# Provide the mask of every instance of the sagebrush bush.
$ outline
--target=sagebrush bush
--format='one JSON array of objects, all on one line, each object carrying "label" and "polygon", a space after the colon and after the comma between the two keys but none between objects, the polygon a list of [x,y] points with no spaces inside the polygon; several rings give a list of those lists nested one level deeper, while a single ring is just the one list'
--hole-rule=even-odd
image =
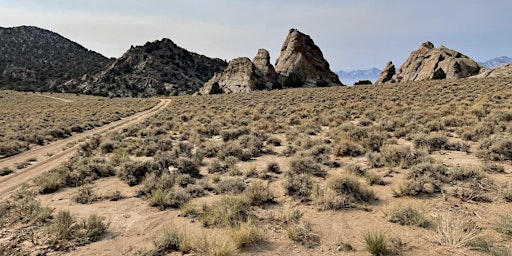
[{"label": "sagebrush bush", "polygon": [[86,186],[79,187],[79,188],[77,192],[72,198],[72,200],[78,203],[83,204],[90,204],[99,199],[99,196],[95,194],[92,186],[84,185]]},{"label": "sagebrush bush", "polygon": [[340,196],[344,197],[350,202],[358,203],[363,202],[368,202],[372,201],[377,200],[376,194],[371,190],[367,188],[363,187],[363,186],[356,178],[350,177],[338,177],[340,176],[331,178],[327,182],[327,186],[335,192]]},{"label": "sagebrush bush", "polygon": [[293,241],[297,242],[304,246],[308,248],[314,248],[320,245],[320,236],[312,231],[312,225],[308,222],[302,221],[297,222],[292,222],[285,226],[287,233],[288,237]]},{"label": "sagebrush bush", "polygon": [[287,172],[286,179],[284,185],[285,191],[286,189],[287,194],[299,199],[303,200],[307,200],[311,194],[313,186],[313,182],[309,174],[296,174],[292,172]]},{"label": "sagebrush bush", "polygon": [[410,206],[401,206],[394,208],[390,211],[388,215],[388,219],[390,222],[397,223],[401,225],[412,225],[416,226],[425,227],[427,223],[427,221],[421,212],[414,208]]},{"label": "sagebrush bush", "polygon": [[227,179],[222,179],[218,182],[217,183],[215,187],[215,192],[219,193],[220,194],[227,193],[235,195],[244,192],[247,186],[244,180],[236,178],[225,178]]},{"label": "sagebrush bush", "polygon": [[254,180],[247,186],[244,192],[245,196],[250,199],[252,205],[259,206],[264,204],[273,200],[273,196],[270,190],[270,189],[269,185],[264,182],[260,180]]},{"label": "sagebrush bush", "polygon": [[324,170],[321,165],[311,158],[307,157],[303,158],[301,158],[293,159],[290,163],[290,172],[294,174],[306,174],[324,178],[327,174],[327,171]]},{"label": "sagebrush bush", "polygon": [[231,238],[234,242],[238,248],[242,248],[259,243],[265,240],[265,234],[263,230],[256,224],[254,220],[250,219],[246,222],[243,222],[239,225],[235,227],[230,229],[229,234]]},{"label": "sagebrush bush", "polygon": [[364,149],[359,145],[355,143],[348,141],[342,141],[340,142],[335,144],[334,149],[334,155],[338,157],[356,157],[360,155],[364,154]]},{"label": "sagebrush bush", "polygon": [[204,212],[200,219],[203,226],[206,227],[235,227],[248,220],[249,215],[250,201],[248,198],[241,196],[225,196],[209,205],[204,206]]}]

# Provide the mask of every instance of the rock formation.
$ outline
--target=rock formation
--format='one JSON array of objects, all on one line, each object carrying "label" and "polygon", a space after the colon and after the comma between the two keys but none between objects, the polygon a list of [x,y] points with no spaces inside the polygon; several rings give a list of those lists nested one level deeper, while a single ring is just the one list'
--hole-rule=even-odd
[{"label": "rock formation", "polygon": [[275,69],[280,76],[281,81],[286,88],[286,78],[291,75],[300,79],[304,87],[325,86],[332,86],[343,85],[336,74],[329,69],[329,64],[324,58],[320,49],[309,36],[302,33],[295,29],[290,29],[288,34],[282,46],[280,55],[276,62]]},{"label": "rock formation", "polygon": [[421,81],[419,80],[462,78],[478,74],[480,67],[475,61],[464,55],[459,52],[449,49],[443,46],[436,48],[434,46],[431,42],[424,42],[417,50],[413,51],[405,62],[400,68],[397,74],[387,82]]},{"label": "rock formation", "polygon": [[381,72],[379,77],[375,83],[375,85],[378,85],[383,84],[388,82],[392,82],[393,76],[394,76],[396,72],[395,66],[390,60],[386,65],[386,66]]},{"label": "rock formation", "polygon": [[231,93],[247,92],[253,90],[256,82],[257,74],[257,70],[255,66],[251,61],[251,60],[245,57],[240,57],[230,61],[227,68],[222,72],[216,73],[200,90],[200,94],[208,94]]},{"label": "rock formation", "polygon": [[257,74],[262,78],[266,80],[271,81],[275,80],[276,76],[276,73],[274,68],[270,62],[270,56],[269,52],[265,49],[259,49],[256,56],[254,57],[252,62],[255,65]]},{"label": "rock formation", "polygon": [[270,55],[268,51],[264,49],[259,49],[256,55],[251,62],[248,58],[244,57],[234,59],[229,63],[227,68],[221,73],[216,73],[200,90],[200,94],[236,93],[256,90],[273,89],[285,87],[306,87],[343,85],[339,80],[338,76],[329,69],[329,64],[323,57],[323,55],[318,46],[316,46],[311,38],[295,29],[291,29],[285,41],[281,50],[281,54],[276,63],[275,70],[270,61]]}]

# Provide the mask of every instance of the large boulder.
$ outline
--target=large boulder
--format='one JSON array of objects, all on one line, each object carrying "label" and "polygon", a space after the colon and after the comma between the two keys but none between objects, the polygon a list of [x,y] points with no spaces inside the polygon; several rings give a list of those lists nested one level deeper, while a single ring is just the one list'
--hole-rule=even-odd
[{"label": "large boulder", "polygon": [[375,83],[375,85],[378,85],[383,84],[389,82],[393,82],[393,77],[396,73],[395,65],[390,61],[386,64],[386,66],[381,72],[379,77]]},{"label": "large boulder", "polygon": [[465,78],[479,73],[480,67],[475,61],[457,51],[449,49],[443,46],[436,48],[434,46],[431,42],[424,42],[417,50],[413,51],[405,62],[400,68],[397,74],[392,78],[398,82],[438,79]]},{"label": "large boulder", "polygon": [[[320,49],[309,36],[302,33],[296,29],[290,29],[288,34],[282,46],[280,55],[275,64],[275,70],[280,76],[280,81],[284,86],[301,87],[332,86],[343,85],[336,74],[330,70],[329,64],[324,58]],[[291,84],[296,81],[299,81],[303,84]],[[290,77],[291,75],[291,79],[286,79]]]},{"label": "large boulder", "polygon": [[200,94],[208,94],[231,93],[235,93],[252,91],[256,85],[257,75],[256,66],[251,61],[251,60],[245,57],[240,57],[230,61],[227,68],[222,72],[216,73],[200,90]]}]

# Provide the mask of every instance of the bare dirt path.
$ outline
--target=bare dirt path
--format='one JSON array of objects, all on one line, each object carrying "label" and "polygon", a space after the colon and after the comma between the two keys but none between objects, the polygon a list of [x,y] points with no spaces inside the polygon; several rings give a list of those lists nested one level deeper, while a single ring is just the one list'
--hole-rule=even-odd
[{"label": "bare dirt path", "polygon": [[37,94],[40,96],[53,99],[58,100],[69,103],[70,102],[74,102],[71,100],[65,99],[52,96],[41,94]]},{"label": "bare dirt path", "polygon": [[0,200],[7,198],[15,189],[24,183],[53,168],[57,167],[62,163],[68,160],[76,151],[80,142],[84,141],[85,139],[94,135],[103,133],[107,131],[115,131],[135,124],[157,113],[169,105],[171,99],[161,99],[160,103],[150,109],[119,120],[98,128],[81,133],[62,140],[57,141],[47,145],[30,150],[15,156],[0,160],[0,168],[8,167],[15,170],[15,164],[25,162],[30,159],[34,160],[29,167],[21,170],[16,170],[15,173],[0,177]]}]

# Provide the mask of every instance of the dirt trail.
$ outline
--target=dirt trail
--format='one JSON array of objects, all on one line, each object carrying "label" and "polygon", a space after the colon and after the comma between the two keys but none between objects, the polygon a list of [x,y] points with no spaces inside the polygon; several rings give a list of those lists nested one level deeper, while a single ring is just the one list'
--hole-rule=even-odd
[{"label": "dirt trail", "polygon": [[37,159],[30,166],[24,169],[15,171],[15,173],[0,177],[0,200],[7,198],[15,189],[24,183],[53,168],[57,167],[62,163],[66,161],[75,153],[80,142],[91,136],[109,131],[115,131],[135,124],[157,113],[169,105],[171,99],[161,99],[160,103],[150,109],[133,115],[92,130],[81,133],[62,140],[57,141],[47,145],[33,149],[15,156],[0,160],[0,168],[9,167],[15,170],[16,163],[21,163],[33,159]]},{"label": "dirt trail", "polygon": [[74,102],[71,100],[65,99],[52,96],[41,94],[37,94],[40,96],[53,99],[58,100],[69,103],[70,102]]}]

